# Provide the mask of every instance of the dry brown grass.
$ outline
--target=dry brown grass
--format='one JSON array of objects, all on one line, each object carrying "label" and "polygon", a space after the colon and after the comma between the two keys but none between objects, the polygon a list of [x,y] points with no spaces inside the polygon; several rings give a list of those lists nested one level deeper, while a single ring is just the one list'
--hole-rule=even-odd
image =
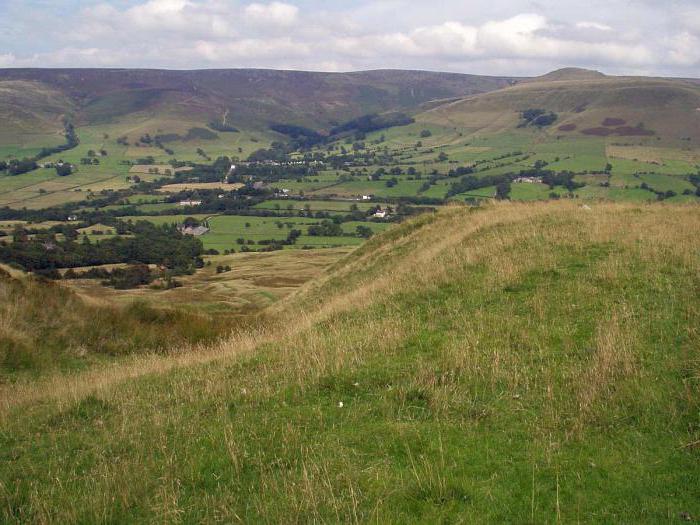
[{"label": "dry brown grass", "polygon": [[688,150],[665,148],[649,146],[624,146],[609,144],[606,147],[606,156],[609,158],[614,158],[632,160],[661,165],[666,161],[681,161],[693,164],[700,162],[700,153],[696,150]]},{"label": "dry brown grass", "polygon": [[145,164],[143,165],[136,165],[132,166],[129,170],[130,173],[139,174],[145,174],[152,173],[152,170],[156,169],[158,171],[156,173],[163,175],[168,171],[171,173],[176,173],[190,171],[192,170],[192,167],[184,166],[185,167],[174,168],[168,164],[158,164],[149,165]]},{"label": "dry brown grass", "polygon": [[[352,248],[336,248],[312,250],[287,250],[265,253],[240,253],[204,257],[212,264],[189,276],[177,277],[183,287],[167,290],[156,290],[148,288],[141,288],[130,290],[117,290],[103,286],[94,280],[75,280],[65,282],[87,300],[94,300],[104,303],[127,304],[137,299],[161,306],[176,305],[200,309],[214,310],[224,313],[251,313],[270,305],[292,293],[305,283],[321,277],[328,267],[350,252]],[[216,266],[230,266],[232,271],[216,274]],[[113,266],[103,265],[106,270]]]}]

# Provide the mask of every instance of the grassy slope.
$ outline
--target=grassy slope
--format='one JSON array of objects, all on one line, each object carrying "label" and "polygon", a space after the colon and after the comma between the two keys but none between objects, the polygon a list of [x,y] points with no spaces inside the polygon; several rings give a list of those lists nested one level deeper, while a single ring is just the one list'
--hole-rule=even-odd
[{"label": "grassy slope", "polygon": [[698,207],[598,205],[587,211],[569,202],[542,204],[506,204],[479,210],[453,208],[406,223],[367,243],[338,265],[327,278],[278,304],[256,332],[242,333],[208,352],[136,359],[131,364],[4,390],[0,443],[0,515],[5,521],[74,522],[323,522],[602,522],[653,523],[677,519],[681,511],[700,516],[698,334]]},{"label": "grassy slope", "polygon": [[[696,109],[700,106],[700,90],[696,85],[683,81],[638,77],[606,77],[595,79],[569,79],[553,80],[543,77],[494,92],[470,97],[435,108],[421,115],[421,120],[439,124],[450,123],[481,132],[491,132],[514,127],[519,121],[519,111],[529,108],[541,108],[559,113],[559,121],[547,131],[552,135],[579,135],[583,129],[600,127],[606,118],[624,119],[627,126],[635,126],[642,121],[646,129],[655,131],[657,136],[667,142],[678,141],[683,137],[691,137],[696,144],[700,137],[700,118]],[[612,137],[614,142],[639,142],[640,137]],[[578,127],[573,131],[565,132],[557,129],[564,124],[574,124]]]},{"label": "grassy slope", "polygon": [[110,357],[147,352],[165,352],[173,347],[201,342],[210,342],[230,330],[230,319],[217,318],[206,314],[169,309],[157,309],[140,302],[134,302],[117,309],[115,301],[84,300],[62,285],[49,281],[36,280],[19,272],[13,277],[0,267],[0,385],[16,381],[26,376],[33,377],[51,370],[80,370],[101,362],[107,362]]}]

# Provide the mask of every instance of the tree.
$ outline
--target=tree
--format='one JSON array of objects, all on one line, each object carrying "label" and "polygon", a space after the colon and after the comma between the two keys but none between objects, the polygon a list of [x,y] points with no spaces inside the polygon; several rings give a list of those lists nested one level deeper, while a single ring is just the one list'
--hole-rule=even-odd
[{"label": "tree", "polygon": [[373,233],[372,229],[366,226],[362,225],[358,225],[356,229],[357,236],[359,237],[368,239],[369,238],[373,235]]},{"label": "tree", "polygon": [[508,199],[511,190],[511,186],[510,182],[501,182],[496,185],[496,199],[500,200],[504,200]]},{"label": "tree", "polygon": [[72,167],[70,164],[66,163],[60,163],[55,166],[55,168],[57,175],[63,177],[63,176],[67,176],[72,174]]}]

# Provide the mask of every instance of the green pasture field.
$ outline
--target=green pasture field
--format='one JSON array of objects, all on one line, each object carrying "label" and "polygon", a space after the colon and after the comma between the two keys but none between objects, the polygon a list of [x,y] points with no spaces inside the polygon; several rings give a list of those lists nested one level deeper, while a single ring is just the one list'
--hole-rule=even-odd
[{"label": "green pasture field", "polygon": [[[174,155],[169,155],[156,147],[138,147],[134,145],[141,135],[148,132],[153,136],[173,123],[169,121],[146,120],[142,122],[128,121],[111,124],[81,127],[75,129],[81,143],[75,148],[41,159],[40,163],[54,163],[59,160],[73,164],[77,169],[73,174],[59,178],[51,167],[16,176],[0,175],[0,206],[23,207],[38,209],[83,200],[87,191],[98,193],[103,190],[116,190],[128,188],[133,184],[125,179],[129,176],[130,165],[126,161],[133,162],[152,155],[157,163],[166,163],[172,159],[209,162],[195,151],[200,147],[213,160],[219,156],[225,156],[245,158],[256,149],[268,146],[270,138],[266,134],[236,133],[217,133],[219,139],[168,142],[164,145],[174,150]],[[56,145],[62,143],[62,136],[34,136],[30,142],[22,145],[0,145],[0,159],[34,156],[43,147]],[[100,165],[81,165],[81,159],[87,157],[90,150],[95,151]],[[163,174],[139,173],[141,181],[151,181],[163,177]],[[127,135],[131,141],[128,147],[117,143],[117,138]],[[188,127],[202,127],[201,124],[190,123]],[[107,156],[100,156],[100,150],[106,150]]]},{"label": "green pasture field", "polygon": [[14,158],[19,159],[32,157],[38,153],[45,147],[53,147],[63,143],[64,139],[61,135],[52,133],[4,133],[0,132],[0,160],[6,160]]},{"label": "green pasture field", "polygon": [[367,180],[356,180],[339,183],[329,188],[313,191],[312,194],[316,196],[333,195],[344,197],[349,197],[361,195],[373,195],[378,198],[387,197],[415,196],[424,181],[418,180],[408,180],[399,178],[399,181],[394,187],[386,187],[386,180],[371,181]]},{"label": "green pasture field", "polygon": [[[157,225],[168,224],[180,224],[189,216],[201,221],[208,220],[210,231],[200,237],[206,249],[215,249],[221,252],[233,249],[239,251],[241,247],[236,241],[240,238],[249,241],[253,241],[255,249],[261,247],[259,240],[285,240],[291,229],[298,229],[302,230],[302,235],[294,247],[298,248],[304,245],[325,246],[354,246],[362,243],[363,239],[356,237],[329,237],[307,236],[308,226],[320,223],[319,219],[304,217],[260,217],[252,216],[195,214],[187,215],[180,215],[148,216],[128,216],[121,219],[135,221],[144,220]],[[351,221],[342,224],[343,231],[349,234],[355,234],[357,226],[362,225],[369,227],[373,232],[378,233],[389,227],[389,223]],[[277,223],[282,223],[281,229]]]},{"label": "green pasture field", "polygon": [[657,197],[653,192],[636,187],[623,188],[615,187],[585,186],[585,187],[574,190],[574,194],[583,199],[607,200],[617,202],[645,202],[656,201]]},{"label": "green pasture field", "polygon": [[[421,180],[410,180],[404,175],[398,177],[399,183],[390,189],[386,185],[388,175],[375,182],[362,177],[340,182],[343,171],[327,170],[301,180],[287,179],[272,183],[271,187],[288,189],[294,194],[318,197],[330,211],[345,211],[345,205],[324,200],[324,195],[351,198],[364,194],[372,194],[379,198],[413,197],[444,198],[452,180],[439,182],[423,192],[418,192],[431,171],[445,174],[456,167],[475,165],[478,176],[506,174],[532,168],[537,160],[547,161],[549,169],[579,172],[603,173],[606,163],[612,164],[611,187],[627,191],[600,190],[593,181],[582,191],[576,192],[580,197],[640,200],[646,200],[648,195],[642,191],[630,192],[644,182],[657,191],[675,191],[679,196],[678,200],[694,202],[697,197],[680,195],[686,190],[695,190],[685,177],[697,171],[697,157],[693,152],[640,140],[551,134],[529,130],[505,130],[499,133],[484,133],[460,127],[417,122],[409,125],[369,133],[364,141],[368,150],[378,152],[388,149],[404,170],[411,165],[422,175]],[[74,149],[51,156],[41,162],[54,162],[60,159],[75,164],[78,171],[66,177],[58,177],[53,169],[43,169],[13,177],[0,175],[0,206],[37,209],[88,199],[103,191],[129,188],[133,183],[128,181],[130,163],[152,154],[156,163],[164,164],[173,159],[208,162],[195,151],[201,147],[212,160],[220,155],[244,158],[256,149],[267,146],[273,135],[261,133],[218,133],[215,140],[166,141],[165,146],[175,150],[172,156],[155,147],[136,146],[139,137],[146,133],[154,135],[175,131],[183,137],[190,128],[203,125],[163,118],[132,118],[107,124],[77,128],[80,144]],[[0,147],[0,156],[19,156],[56,142],[57,136],[25,137],[23,145]],[[512,199],[530,200],[547,198],[549,193],[539,188],[515,188]],[[155,212],[174,208],[173,204],[153,203],[149,201],[138,206],[143,212]],[[80,165],[80,159],[86,157],[89,150],[97,152],[100,165]],[[164,177],[160,174],[141,173],[141,180],[148,181]],[[436,158],[442,151],[448,155],[448,162],[438,162]],[[346,141],[339,141],[333,146],[352,150]],[[116,143],[120,136],[127,136],[130,146]],[[381,167],[375,165],[365,167],[367,175]],[[430,137],[419,137],[423,129],[431,132]],[[267,202],[257,206],[263,210],[272,203]],[[102,149],[108,151],[106,156],[98,156]],[[393,166],[382,166],[388,171]],[[314,204],[311,209],[321,210]]]},{"label": "green pasture field", "polygon": [[127,208],[134,208],[142,212],[148,213],[149,212],[157,212],[179,208],[181,208],[178,203],[155,202],[157,203],[128,204],[116,205],[111,205],[100,208],[103,210],[119,210]]},{"label": "green pasture field", "polygon": [[[449,184],[456,181],[452,180],[439,180],[435,185],[431,185],[429,189],[418,194],[422,197],[433,198],[441,199],[445,198],[446,194],[449,189]],[[422,183],[426,181],[421,181]]]},{"label": "green pasture field", "polygon": [[512,183],[511,186],[510,199],[515,200],[529,201],[538,200],[547,200],[552,192],[557,190],[553,190],[547,185],[539,183]]},{"label": "green pasture field", "polygon": [[156,225],[171,224],[181,224],[186,218],[191,217],[201,221],[206,219],[212,217],[212,214],[179,214],[177,215],[133,216],[128,216],[120,217],[120,220],[133,222],[144,221],[150,222]]},{"label": "green pasture field", "polygon": [[[259,241],[268,239],[279,240],[286,239],[291,229],[300,229],[302,233],[295,246],[312,245],[336,246],[361,244],[363,240],[357,237],[339,237],[335,238],[312,236],[307,235],[308,226],[322,222],[318,219],[303,217],[280,218],[221,215],[209,219],[211,231],[201,237],[206,249],[214,249],[221,251],[228,249],[240,250],[240,246],[236,242],[238,238],[254,241],[259,248]],[[348,222],[341,225],[344,231],[349,234],[354,234],[358,225],[363,225],[369,227],[375,232],[383,231],[389,225],[385,223],[363,222]],[[277,223],[283,224],[281,229]]]},{"label": "green pasture field", "polygon": [[695,187],[687,180],[677,177],[653,174],[640,174],[638,177],[640,181],[647,184],[653,190],[662,192],[671,191],[681,194],[686,190],[695,191]]},{"label": "green pasture field", "polygon": [[[336,239],[321,237],[313,237],[306,235],[308,226],[322,222],[318,219],[305,217],[266,217],[227,215],[214,216],[202,214],[190,215],[140,216],[123,217],[122,219],[135,221],[144,220],[158,225],[163,224],[178,224],[183,222],[185,218],[192,217],[202,221],[208,219],[210,232],[200,237],[206,249],[215,249],[219,251],[234,249],[239,250],[240,246],[236,241],[240,238],[253,241],[256,247],[260,247],[259,241],[268,239],[279,240],[286,239],[291,229],[300,229],[303,233],[302,238],[309,237],[309,241],[297,241],[296,247],[304,244],[323,245],[352,245],[359,244],[351,237],[340,237]],[[365,225],[377,233],[387,228],[390,224],[386,223],[353,221],[341,224],[345,233],[354,234],[358,225]],[[281,229],[277,223],[282,223]]]},{"label": "green pasture field", "polygon": [[256,205],[253,207],[257,209],[280,211],[288,211],[291,205],[293,211],[304,210],[307,206],[312,211],[343,212],[349,212],[352,206],[356,206],[360,210],[365,211],[378,205],[382,206],[386,203],[371,201],[341,200],[304,200],[282,199],[270,199]]}]

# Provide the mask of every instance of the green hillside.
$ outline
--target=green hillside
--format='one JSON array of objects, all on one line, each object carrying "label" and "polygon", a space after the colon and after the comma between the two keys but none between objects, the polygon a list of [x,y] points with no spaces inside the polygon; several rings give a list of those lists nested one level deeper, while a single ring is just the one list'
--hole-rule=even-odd
[{"label": "green hillside", "polygon": [[684,141],[695,147],[700,143],[700,85],[685,81],[638,77],[611,77],[584,70],[562,70],[537,78],[528,80],[511,87],[491,93],[469,97],[437,107],[423,114],[419,119],[427,123],[457,125],[479,132],[499,132],[515,128],[520,122],[520,112],[530,108],[537,108],[557,113],[557,122],[545,130],[549,136],[609,136],[623,142],[649,140],[680,144]]},{"label": "green hillside", "polygon": [[700,216],[695,206],[561,203],[505,204],[475,208],[451,206],[393,227],[350,254],[324,276],[269,309],[252,329],[241,330],[217,346],[163,357],[146,356],[89,371],[0,386],[0,521],[52,523],[242,522],[247,523],[371,522],[376,523],[660,523],[700,517],[700,422],[698,273]]},{"label": "green hillside", "polygon": [[11,383],[19,377],[34,377],[45,372],[59,369],[78,370],[109,361],[115,357],[148,352],[167,352],[174,346],[212,341],[230,329],[231,318],[209,316],[201,312],[196,313],[179,310],[154,308],[142,301],[132,301],[124,308],[116,307],[115,301],[85,300],[65,287],[46,280],[38,280],[20,274],[13,276],[4,269],[0,269],[0,385]]}]

